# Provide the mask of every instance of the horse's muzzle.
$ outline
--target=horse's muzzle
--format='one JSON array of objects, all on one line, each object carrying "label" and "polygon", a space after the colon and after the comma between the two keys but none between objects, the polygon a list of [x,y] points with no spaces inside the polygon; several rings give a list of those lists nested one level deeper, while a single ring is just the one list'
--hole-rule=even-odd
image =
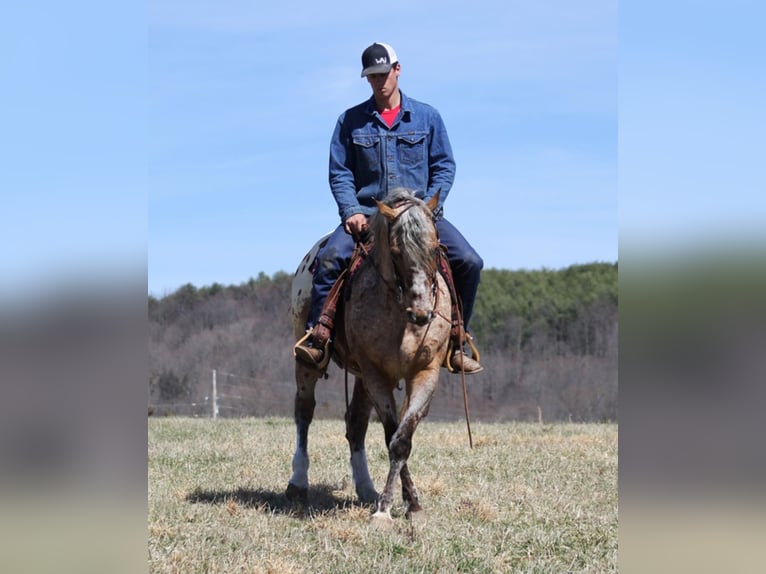
[{"label": "horse's muzzle", "polygon": [[410,306],[406,310],[408,318],[408,321],[418,326],[423,326],[429,324],[433,319],[435,313],[431,310],[427,311],[417,310],[419,311],[413,310]]}]

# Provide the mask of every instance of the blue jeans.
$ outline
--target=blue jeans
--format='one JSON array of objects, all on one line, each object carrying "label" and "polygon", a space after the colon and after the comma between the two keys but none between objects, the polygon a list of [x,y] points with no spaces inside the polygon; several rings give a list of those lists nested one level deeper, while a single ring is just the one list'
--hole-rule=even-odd
[{"label": "blue jeans", "polygon": [[[447,247],[447,254],[452,271],[456,290],[462,304],[464,327],[468,332],[483,264],[483,260],[457,229],[443,217],[435,221],[441,243]],[[341,272],[347,267],[354,250],[354,241],[341,224],[335,229],[317,256],[317,266],[313,276],[313,282],[311,296],[311,304],[306,328],[311,329],[318,321],[325,301],[331,289]]]}]

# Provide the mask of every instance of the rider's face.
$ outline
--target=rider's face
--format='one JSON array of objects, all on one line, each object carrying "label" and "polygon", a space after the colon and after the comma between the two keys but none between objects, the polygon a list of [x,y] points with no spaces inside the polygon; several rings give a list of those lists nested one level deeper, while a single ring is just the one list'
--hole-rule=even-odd
[{"label": "rider's face", "polygon": [[390,69],[388,73],[372,74],[368,75],[367,79],[375,95],[387,97],[391,95],[397,87],[398,83],[398,78],[400,71],[400,65],[397,63]]}]

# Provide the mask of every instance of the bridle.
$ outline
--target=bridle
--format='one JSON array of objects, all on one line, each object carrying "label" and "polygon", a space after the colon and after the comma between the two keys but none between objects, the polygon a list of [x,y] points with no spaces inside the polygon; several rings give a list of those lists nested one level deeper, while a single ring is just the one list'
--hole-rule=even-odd
[{"label": "bridle", "polygon": [[[438,271],[437,259],[439,246],[437,246],[433,254],[434,265],[429,278],[431,288],[432,310],[424,315],[417,315],[411,307],[404,307],[404,281],[396,263],[392,261],[395,281],[391,282],[379,268],[372,257],[369,258],[372,265],[382,282],[395,298],[403,312],[407,314],[408,322],[421,326],[429,325],[435,316],[439,316],[451,324],[451,319],[438,311],[439,302]],[[389,251],[394,252],[391,243],[391,229],[401,216],[420,203],[415,199],[405,198],[391,207],[398,212],[392,217],[386,217],[387,233],[389,240]],[[361,248],[368,254],[366,247]]]}]

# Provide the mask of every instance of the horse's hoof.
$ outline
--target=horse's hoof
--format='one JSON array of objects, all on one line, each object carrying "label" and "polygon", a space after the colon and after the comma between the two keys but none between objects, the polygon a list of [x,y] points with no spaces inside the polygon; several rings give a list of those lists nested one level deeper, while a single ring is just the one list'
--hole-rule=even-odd
[{"label": "horse's hoof", "polygon": [[306,504],[308,499],[308,488],[302,488],[295,485],[289,482],[286,491],[286,495],[289,501],[295,503]]},{"label": "horse's hoof", "polygon": [[370,519],[370,523],[379,530],[390,530],[394,525],[394,520],[389,512],[381,512],[379,509]]},{"label": "horse's hoof", "polygon": [[416,524],[421,524],[425,522],[427,515],[423,509],[419,506],[416,508],[411,508],[406,511],[405,516],[411,523]]}]

